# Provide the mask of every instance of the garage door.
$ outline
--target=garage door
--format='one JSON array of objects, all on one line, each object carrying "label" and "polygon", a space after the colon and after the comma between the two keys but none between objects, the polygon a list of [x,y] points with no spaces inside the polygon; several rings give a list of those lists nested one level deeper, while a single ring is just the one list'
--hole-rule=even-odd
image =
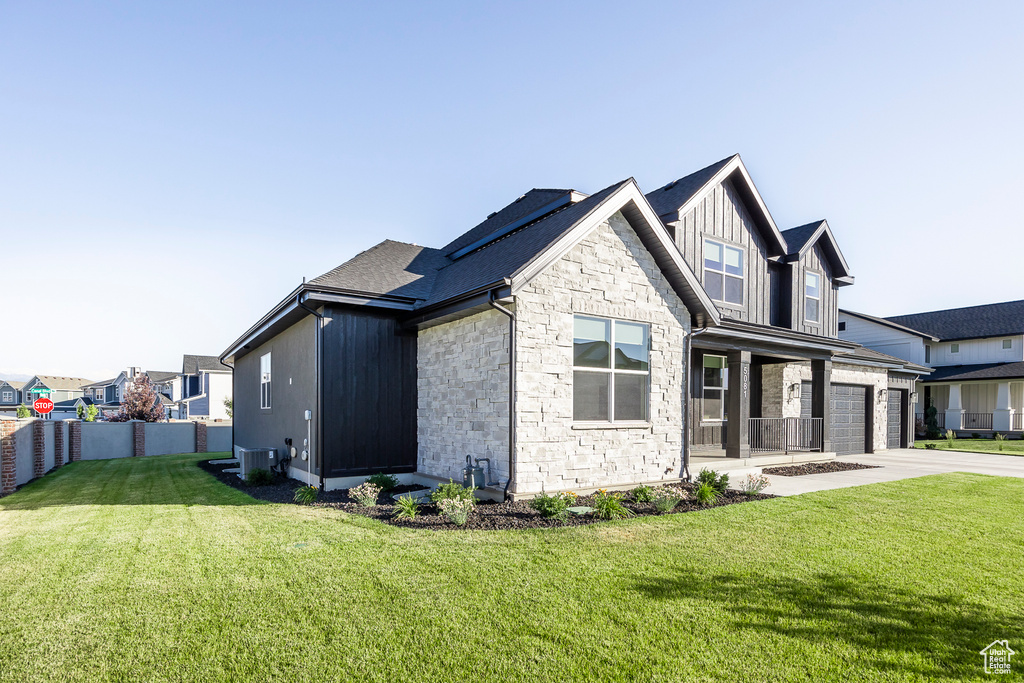
[{"label": "garage door", "polygon": [[866,415],[867,405],[867,386],[832,384],[830,405],[831,415],[831,438],[833,451],[841,455],[865,453],[867,421]]},{"label": "garage door", "polygon": [[903,390],[889,390],[888,395],[888,433],[887,444],[889,448],[901,448],[902,424],[902,402]]}]

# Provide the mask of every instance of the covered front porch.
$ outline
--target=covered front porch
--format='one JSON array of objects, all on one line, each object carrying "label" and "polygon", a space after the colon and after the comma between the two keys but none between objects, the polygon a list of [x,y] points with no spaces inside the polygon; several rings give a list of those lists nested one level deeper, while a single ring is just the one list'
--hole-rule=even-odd
[{"label": "covered front porch", "polygon": [[924,402],[921,410],[917,415],[920,429],[926,428],[926,407],[933,404],[937,412],[937,427],[943,431],[950,429],[957,433],[1001,433],[1024,432],[1024,380],[1010,379],[990,379],[975,381],[929,383],[924,386]]}]

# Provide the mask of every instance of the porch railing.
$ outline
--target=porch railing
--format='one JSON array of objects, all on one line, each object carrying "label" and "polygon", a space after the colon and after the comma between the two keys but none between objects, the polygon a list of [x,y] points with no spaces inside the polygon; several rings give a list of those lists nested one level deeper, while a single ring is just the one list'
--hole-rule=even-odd
[{"label": "porch railing", "polygon": [[1013,418],[1011,429],[1013,430],[1020,431],[1024,430],[1024,412],[1019,411],[1014,413]]},{"label": "porch railing", "polygon": [[[939,412],[935,415],[937,426],[940,430],[945,430],[945,415],[943,412]],[[925,429],[925,414],[919,411],[916,415],[916,420],[921,430]]]},{"label": "porch railing", "polygon": [[973,429],[990,430],[993,428],[993,413],[967,413],[966,411],[963,415],[963,425],[962,429],[967,430]]},{"label": "porch railing", "polygon": [[749,423],[749,444],[751,453],[821,452],[823,448],[823,418],[750,418]]}]

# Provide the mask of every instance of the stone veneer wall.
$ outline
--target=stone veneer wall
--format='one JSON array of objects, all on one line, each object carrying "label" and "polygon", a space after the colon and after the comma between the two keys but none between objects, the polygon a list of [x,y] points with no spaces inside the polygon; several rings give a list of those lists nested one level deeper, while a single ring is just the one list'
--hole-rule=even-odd
[{"label": "stone veneer wall", "polygon": [[466,318],[426,329],[419,332],[417,347],[417,377],[418,405],[417,409],[418,471],[424,474],[461,481],[466,456],[491,458],[492,476],[504,485],[508,475],[508,318],[495,309]]},{"label": "stone veneer wall", "polygon": [[[681,476],[683,441],[684,338],[691,322],[688,311],[623,216],[619,213],[590,233],[566,255],[517,293],[517,455],[515,493],[523,496],[546,491],[628,486],[635,483],[677,479]],[[610,423],[598,428],[573,425],[573,313],[650,323],[650,426],[640,427],[616,427]]]}]

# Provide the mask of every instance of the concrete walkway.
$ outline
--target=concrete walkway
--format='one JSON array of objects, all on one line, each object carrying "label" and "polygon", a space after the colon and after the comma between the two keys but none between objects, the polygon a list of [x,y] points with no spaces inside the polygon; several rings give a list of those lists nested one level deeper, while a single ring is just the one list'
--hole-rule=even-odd
[{"label": "concrete walkway", "polygon": [[[770,476],[771,486],[764,492],[783,496],[800,494],[815,491],[857,486],[951,472],[966,472],[991,475],[1024,478],[1024,457],[1018,456],[912,449],[895,449],[880,453],[837,457],[835,460],[882,467],[875,469],[856,470],[794,477]],[[737,476],[733,486],[741,481]]]}]

